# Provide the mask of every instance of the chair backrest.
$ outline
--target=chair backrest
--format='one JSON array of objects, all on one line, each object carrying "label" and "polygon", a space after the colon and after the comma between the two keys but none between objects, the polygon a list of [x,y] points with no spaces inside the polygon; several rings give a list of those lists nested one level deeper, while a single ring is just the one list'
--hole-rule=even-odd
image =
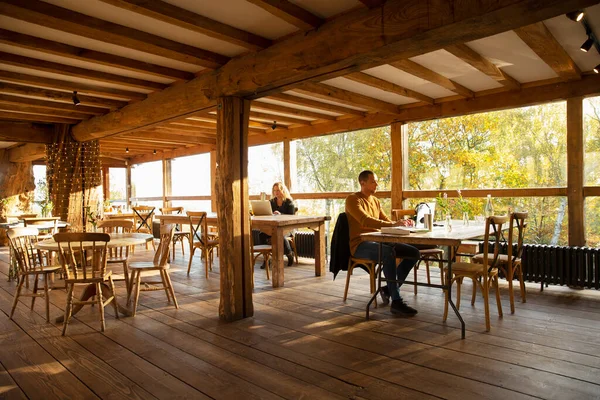
[{"label": "chair backrest", "polygon": [[338,216],[332,237],[331,246],[330,266],[330,270],[334,275],[334,279],[340,271],[348,269],[348,263],[351,255],[349,242],[350,242],[348,217],[347,217],[346,213],[340,213]]},{"label": "chair backrest", "polygon": [[173,238],[175,224],[160,224],[160,241],[155,253],[154,257],[153,262],[155,266],[167,266],[169,259],[170,244]]},{"label": "chair backrest", "polygon": [[134,213],[135,224],[135,228],[134,228],[136,232],[144,231],[152,233],[152,224],[155,207],[151,206],[133,206],[132,209]]},{"label": "chair backrest", "polygon": [[105,233],[59,233],[52,236],[58,245],[60,259],[66,279],[84,282],[89,279],[100,278],[104,276],[106,272],[107,260],[107,246],[111,236]]},{"label": "chair backrest", "polygon": [[184,207],[162,207],[164,208],[159,208],[159,210],[161,213],[161,214],[165,215],[182,214],[184,209]]},{"label": "chair backrest", "polygon": [[[523,247],[523,242],[525,229],[527,224],[526,220],[528,217],[528,212],[515,212],[510,214],[509,228],[508,239],[508,250],[507,252],[508,258],[514,261],[517,259],[522,257]],[[515,227],[517,231],[516,243],[517,245],[513,255],[513,246],[515,243]]]},{"label": "chair backrest", "polygon": [[208,233],[207,218],[206,220],[207,213],[202,211],[188,211],[187,214],[189,219],[190,225],[190,231],[191,241],[194,242],[198,241],[204,246],[208,241]]},{"label": "chair backrest", "polygon": [[[491,216],[486,219],[484,242],[488,245],[484,245],[483,258],[483,265],[488,265],[488,271],[490,271],[498,266],[498,262],[500,251],[500,243],[503,239],[502,226],[508,222],[509,218],[508,216]],[[493,254],[491,258],[489,253],[490,245],[493,241]]]},{"label": "chair backrest", "polygon": [[25,228],[26,227],[43,226],[43,230],[48,230],[50,234],[54,234],[58,232],[58,217],[49,217],[47,218],[23,218]]},{"label": "chair backrest", "polygon": [[33,246],[38,241],[38,230],[35,228],[12,228],[7,231],[7,235],[9,239],[9,244],[14,256],[20,271],[24,273],[34,270],[38,266],[43,269],[42,257],[40,251]]},{"label": "chair backrest", "polygon": [[133,231],[134,227],[134,222],[129,219],[110,219],[108,220],[102,220],[98,222],[98,228],[101,228],[103,233],[128,233]]},{"label": "chair backrest", "polygon": [[392,209],[392,219],[396,221],[401,219],[405,217],[409,217],[410,218],[416,216],[416,211],[413,209]]}]

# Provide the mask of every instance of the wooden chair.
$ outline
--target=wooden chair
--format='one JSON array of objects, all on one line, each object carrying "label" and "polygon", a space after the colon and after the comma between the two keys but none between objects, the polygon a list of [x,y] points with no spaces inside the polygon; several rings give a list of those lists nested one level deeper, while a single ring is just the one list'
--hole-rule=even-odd
[{"label": "wooden chair", "polygon": [[[62,335],[65,335],[73,310],[73,306],[82,306],[88,304],[97,304],[99,310],[101,323],[101,331],[105,331],[105,322],[104,307],[112,302],[116,318],[119,318],[112,272],[107,270],[107,245],[111,237],[105,233],[59,233],[54,235],[54,239],[57,243],[59,248],[59,254],[65,277],[65,282],[68,288],[65,316]],[[95,286],[95,295],[89,300],[82,301],[75,300],[74,287],[81,284]]]},{"label": "wooden chair", "polygon": [[190,211],[187,213],[190,223],[190,237],[192,241],[187,274],[189,275],[194,254],[196,249],[200,249],[205,260],[206,274],[207,279],[209,275],[209,270],[212,270],[212,257],[214,249],[219,246],[219,240],[210,239],[208,232],[207,220],[206,217],[207,213],[205,212]]},{"label": "wooden chair", "polygon": [[[154,213],[155,207],[149,206],[134,206],[131,207],[134,214],[134,228],[135,232],[154,234],[152,229]],[[153,238],[149,240],[153,241],[152,242],[153,249],[156,250]],[[148,242],[145,247],[148,249]]]},{"label": "wooden chair", "polygon": [[[126,289],[129,290],[130,285],[128,268],[130,249],[131,246],[124,246],[120,247],[113,247],[108,249],[107,258],[107,265],[121,264],[123,269],[123,277],[116,275],[113,276],[113,281],[119,281],[124,280],[126,285]],[[103,220],[98,222],[98,227],[105,233],[128,233],[133,231],[134,225],[134,221],[127,219],[112,219],[108,220]]]},{"label": "wooden chair", "polygon": [[[52,238],[54,234],[58,233],[58,229],[57,224],[60,217],[48,217],[46,218],[24,218],[23,221],[25,227],[34,227],[38,229],[38,240],[43,240],[47,239]],[[44,225],[44,228],[40,227]]]},{"label": "wooden chair", "polygon": [[[487,218],[486,223],[484,241],[485,242],[483,256],[480,263],[473,261],[472,263],[458,262],[452,264],[452,277],[447,276],[446,279],[450,279],[450,285],[457,281],[457,296],[456,307],[460,308],[461,285],[464,277],[472,279],[474,285],[479,285],[483,293],[486,327],[486,331],[490,331],[489,294],[490,286],[494,287],[496,294],[497,307],[499,316],[502,317],[502,312],[498,280],[499,250],[502,237],[502,227],[508,220],[508,216],[492,216]],[[448,312],[448,291],[444,291],[446,297],[443,321],[446,321]],[[489,253],[490,238],[493,239],[494,250],[493,255]],[[474,298],[472,298],[472,306],[474,303]]]},{"label": "wooden chair", "polygon": [[[358,258],[356,257],[350,256],[349,261],[343,300],[345,303],[347,297],[350,281],[354,268],[358,266],[364,266],[369,274],[370,286],[370,290],[371,294],[374,294],[376,290],[376,279],[378,271],[377,270],[377,262],[369,259]],[[377,298],[375,298],[375,307],[377,307]]]},{"label": "wooden chair", "polygon": [[[17,278],[18,282],[10,315],[11,320],[15,310],[20,296],[32,297],[31,308],[33,311],[36,297],[44,297],[46,304],[46,316],[47,322],[50,322],[49,292],[48,275],[53,274],[61,268],[60,266],[52,266],[44,265],[42,256],[40,251],[34,248],[34,244],[38,241],[38,230],[34,228],[14,228],[7,231],[10,247],[15,258],[18,268]],[[23,285],[29,278],[29,276],[34,276],[34,282],[33,290],[31,294],[22,294]],[[40,275],[43,276],[44,282],[43,293],[38,293],[38,284]]]},{"label": "wooden chair", "polygon": [[[266,244],[255,245],[253,237],[252,232],[250,234],[251,240],[253,259],[253,266],[255,265],[258,257],[262,255],[264,259],[265,267],[266,274],[267,280],[270,280],[270,274],[269,270],[270,268],[269,261],[272,256],[272,245]],[[251,227],[251,221],[250,224]]]},{"label": "wooden chair", "polygon": [[[133,262],[128,265],[132,273],[130,281],[131,285],[129,292],[133,297],[133,302],[132,315],[135,316],[139,298],[140,291],[149,291],[164,290],[166,294],[168,302],[172,299],[176,308],[179,308],[175,295],[169,273],[170,266],[169,259],[170,246],[173,238],[174,228],[174,224],[161,224],[160,231],[160,242],[152,262]],[[141,280],[141,273],[146,271],[158,271],[160,276],[160,281]]]},{"label": "wooden chair", "polygon": [[[416,296],[418,286],[416,283],[418,278],[417,274],[421,261],[425,262],[426,270],[427,283],[431,285],[430,270],[430,262],[437,262],[440,269],[440,274],[441,284],[444,285],[443,260],[443,250],[438,248],[435,246],[418,246],[421,256],[419,262],[413,268],[414,280],[414,293]],[[392,209],[392,219],[397,220],[406,217],[412,217],[417,215],[414,209]]]},{"label": "wooden chair", "polygon": [[[523,241],[526,224],[526,220],[528,216],[527,212],[510,213],[507,249],[507,255],[501,254],[498,257],[498,267],[502,271],[508,282],[509,286],[509,293],[511,312],[512,315],[515,311],[514,304],[514,299],[513,282],[515,271],[519,279],[521,300],[524,304],[526,301],[526,290],[523,277],[522,264],[521,260],[523,249]],[[483,254],[478,254],[473,257],[474,262],[483,263]],[[516,240],[516,249],[513,249],[515,242],[515,227],[517,231]]]},{"label": "wooden chair", "polygon": [[[182,255],[185,255],[183,239],[185,239],[190,243],[190,231],[183,231],[181,226],[178,224],[176,224],[173,239],[173,244],[172,259],[175,260],[175,246],[177,242],[181,242]],[[164,215],[182,214],[184,210],[184,207],[165,207],[163,208],[159,208],[159,211]]]}]

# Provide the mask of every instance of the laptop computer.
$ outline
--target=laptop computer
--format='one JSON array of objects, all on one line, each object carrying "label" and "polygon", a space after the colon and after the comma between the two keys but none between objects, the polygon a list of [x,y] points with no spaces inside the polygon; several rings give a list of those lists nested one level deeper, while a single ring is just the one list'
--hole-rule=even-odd
[{"label": "laptop computer", "polygon": [[254,216],[260,216],[273,215],[270,202],[269,200],[251,200],[250,202]]}]

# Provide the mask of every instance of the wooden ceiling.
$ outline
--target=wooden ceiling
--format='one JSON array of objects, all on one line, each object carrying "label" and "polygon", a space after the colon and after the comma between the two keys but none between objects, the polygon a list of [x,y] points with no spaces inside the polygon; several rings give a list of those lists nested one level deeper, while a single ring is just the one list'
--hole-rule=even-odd
[{"label": "wooden ceiling", "polygon": [[[600,94],[600,79],[591,70],[600,63],[597,47],[585,53],[579,49],[587,37],[586,28],[597,38],[600,33],[600,4],[587,0],[331,0],[223,0],[219,1],[159,0],[1,0],[0,5],[0,149],[30,143],[11,152],[12,161],[43,158],[42,145],[52,140],[53,124],[72,124],[77,140],[100,139],[102,156],[138,162],[210,151],[216,144],[217,97],[230,94],[252,99],[249,138],[252,145],[388,124],[394,121],[413,121],[551,101],[574,96]],[[579,9],[585,10],[584,23],[571,21],[564,14]],[[75,106],[73,90],[80,103]]]}]

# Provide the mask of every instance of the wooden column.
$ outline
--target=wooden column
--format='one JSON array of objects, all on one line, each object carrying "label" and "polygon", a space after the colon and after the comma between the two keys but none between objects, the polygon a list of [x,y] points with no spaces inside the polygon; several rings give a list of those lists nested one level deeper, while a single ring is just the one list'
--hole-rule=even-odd
[{"label": "wooden column", "polygon": [[249,204],[247,174],[248,154],[248,120],[250,109],[250,101],[237,97],[223,97],[218,100],[217,133],[217,162],[215,190],[216,188],[220,247],[220,294],[219,317],[227,322],[253,316],[252,289],[252,279],[253,269],[250,244],[250,231]]},{"label": "wooden column", "polygon": [[103,196],[104,200],[106,200],[110,199],[110,182],[109,171],[109,167],[103,165],[102,170],[102,178]]},{"label": "wooden column", "polygon": [[283,142],[283,155],[284,177],[284,183],[287,187],[290,192],[292,191],[292,187],[290,163],[290,140],[286,138]]},{"label": "wooden column", "polygon": [[213,212],[217,212],[217,206],[216,191],[215,187],[216,183],[216,179],[217,157],[217,151],[210,151],[210,167],[211,197],[211,208]]},{"label": "wooden column", "polygon": [[404,185],[407,180],[408,164],[408,136],[406,130],[406,125],[401,123],[396,122],[391,124],[391,141],[392,163],[391,196],[392,209],[403,208],[403,195]]},{"label": "wooden column", "polygon": [[129,210],[131,207],[131,199],[132,195],[131,186],[131,166],[128,160],[126,168],[126,205]]},{"label": "wooden column", "polygon": [[585,246],[584,209],[583,182],[584,184],[583,148],[584,144],[583,133],[583,97],[567,98],[567,186],[568,208],[568,241],[570,246]]},{"label": "wooden column", "polygon": [[172,183],[171,164],[171,159],[163,159],[162,162],[163,191],[163,207],[170,207],[170,202],[167,198],[172,195]]}]

